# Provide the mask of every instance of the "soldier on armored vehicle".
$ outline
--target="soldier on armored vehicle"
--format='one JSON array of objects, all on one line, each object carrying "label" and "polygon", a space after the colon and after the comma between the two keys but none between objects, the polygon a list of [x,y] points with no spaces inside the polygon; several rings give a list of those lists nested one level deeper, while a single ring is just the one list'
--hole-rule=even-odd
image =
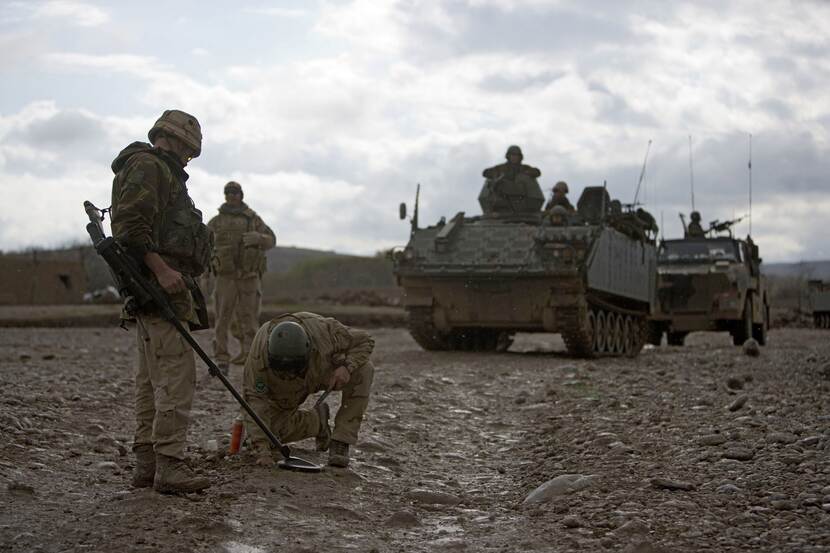
[{"label": "soldier on armored vehicle", "polygon": [[688,238],[705,238],[705,233],[700,222],[702,217],[698,211],[692,211],[690,215],[691,221],[688,225],[686,229],[685,236]]},{"label": "soldier on armored vehicle", "polygon": [[569,191],[567,183],[563,181],[558,181],[554,186],[552,190],[552,198],[545,204],[544,211],[549,211],[556,206],[561,206],[569,212],[574,213],[575,209],[568,199],[567,195]]},{"label": "soldier on armored vehicle", "polygon": [[514,180],[520,174],[526,175],[533,178],[537,178],[542,175],[539,169],[528,165],[522,164],[523,154],[520,147],[516,145],[511,145],[506,152],[505,157],[507,162],[485,169],[482,174],[485,178],[499,180],[503,179]]}]

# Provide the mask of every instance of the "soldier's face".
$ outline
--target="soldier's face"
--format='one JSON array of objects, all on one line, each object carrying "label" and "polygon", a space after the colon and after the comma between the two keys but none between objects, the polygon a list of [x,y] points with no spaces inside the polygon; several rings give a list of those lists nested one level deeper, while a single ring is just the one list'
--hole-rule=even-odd
[{"label": "soldier's face", "polygon": [[521,161],[522,157],[518,154],[510,154],[509,159],[510,163],[515,164],[519,164]]},{"label": "soldier's face", "polygon": [[241,192],[234,190],[230,190],[225,193],[225,200],[227,204],[234,205],[240,205],[242,200],[242,196]]}]

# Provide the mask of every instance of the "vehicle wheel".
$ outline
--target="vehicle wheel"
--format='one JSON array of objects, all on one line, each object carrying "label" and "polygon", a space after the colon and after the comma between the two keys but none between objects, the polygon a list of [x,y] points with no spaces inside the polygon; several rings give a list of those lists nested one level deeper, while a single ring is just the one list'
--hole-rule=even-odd
[{"label": "vehicle wheel", "polygon": [[621,326],[621,353],[627,356],[632,349],[632,325],[630,316],[620,316]]},{"label": "vehicle wheel", "polygon": [[506,352],[513,343],[514,335],[508,332],[501,332],[497,331],[496,340],[495,351],[500,352]]},{"label": "vehicle wheel", "polygon": [[753,337],[761,346],[765,346],[767,342],[767,335],[769,324],[769,309],[768,305],[763,305],[762,323],[753,325]]},{"label": "vehicle wheel", "polygon": [[752,314],[753,316],[752,303],[752,299],[750,295],[747,295],[742,318],[738,323],[738,327],[733,335],[733,345],[741,345],[752,337],[753,333]]},{"label": "vehicle wheel", "polygon": [[595,346],[594,348],[596,352],[603,353],[606,351],[607,337],[607,322],[606,315],[604,310],[599,310],[596,317]]},{"label": "vehicle wheel", "polygon": [[654,321],[648,321],[648,328],[647,343],[648,343],[654,346],[660,346],[662,341],[663,331],[662,325]]},{"label": "vehicle wheel", "polygon": [[688,332],[667,332],[667,344],[673,346],[683,346]]},{"label": "vehicle wheel", "polygon": [[624,316],[620,314],[614,314],[613,337],[613,353],[618,354],[622,354],[624,350],[623,332]]}]

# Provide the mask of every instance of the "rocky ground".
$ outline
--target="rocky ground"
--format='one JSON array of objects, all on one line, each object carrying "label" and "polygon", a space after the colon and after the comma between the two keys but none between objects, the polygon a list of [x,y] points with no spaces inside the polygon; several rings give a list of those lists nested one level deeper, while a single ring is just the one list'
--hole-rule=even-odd
[{"label": "rocky ground", "polygon": [[[133,343],[133,334],[116,329],[8,329],[0,331],[0,551],[215,551],[232,553],[346,551],[665,551],[829,551],[830,542],[830,333],[812,330],[775,330],[759,358],[746,356],[723,335],[692,334],[686,347],[647,348],[636,360],[577,360],[566,357],[558,337],[522,335],[507,354],[429,353],[420,350],[402,329],[377,329],[375,392],[351,469],[309,475],[255,467],[247,455],[224,456],[236,408],[229,394],[201,368],[189,451],[195,467],[215,482],[206,493],[174,498],[129,488]],[[298,455],[324,463],[311,442],[297,444]],[[233,381],[239,383],[241,367],[233,367]]]}]

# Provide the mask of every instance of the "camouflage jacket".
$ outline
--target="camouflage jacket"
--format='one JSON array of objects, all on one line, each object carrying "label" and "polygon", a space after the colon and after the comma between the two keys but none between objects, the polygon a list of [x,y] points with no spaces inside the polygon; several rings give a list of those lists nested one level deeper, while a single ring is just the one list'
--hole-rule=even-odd
[{"label": "camouflage jacket", "polygon": [[573,213],[575,209],[566,196],[558,197],[554,196],[547,202],[544,208],[544,211],[548,211],[557,206],[561,206],[565,208],[569,213]]},{"label": "camouflage jacket", "polygon": [[[367,332],[346,327],[334,319],[306,312],[282,315],[262,325],[254,338],[244,371],[243,384],[243,395],[257,414],[273,428],[278,427],[294,413],[310,394],[325,390],[335,369],[343,365],[351,373],[368,362],[374,347],[374,340]],[[301,324],[306,331],[313,345],[308,368],[304,377],[294,378],[284,378],[268,367],[267,343],[273,326],[284,321],[292,321]],[[254,451],[267,452],[271,446],[268,438],[245,413],[246,425]]]},{"label": "camouflage jacket", "polygon": [[541,176],[541,173],[539,169],[525,164],[515,164],[508,162],[506,162],[501,164],[485,169],[482,174],[485,178],[497,178],[500,176],[510,179],[514,179],[520,173],[532,177],[537,178]]},{"label": "camouflage jacket", "polygon": [[[244,278],[262,275],[266,269],[265,251],[274,247],[276,240],[274,233],[253,210],[244,203],[237,207],[224,203],[219,209],[219,214],[209,221],[208,226],[214,233],[215,241],[211,261],[211,271],[217,275]],[[248,232],[257,232],[260,236],[260,245],[244,246],[243,235]]]},{"label": "camouflage jacket", "polygon": [[[135,142],[121,151],[113,162],[112,210],[111,215],[113,237],[130,253],[141,262],[148,252],[156,252],[174,269],[188,276],[199,276],[206,267],[212,245],[212,236],[202,221],[201,213],[192,202],[185,183],[188,176],[178,161],[164,151],[142,142]],[[195,321],[193,299],[189,291],[171,295],[170,299],[179,319]]]}]

